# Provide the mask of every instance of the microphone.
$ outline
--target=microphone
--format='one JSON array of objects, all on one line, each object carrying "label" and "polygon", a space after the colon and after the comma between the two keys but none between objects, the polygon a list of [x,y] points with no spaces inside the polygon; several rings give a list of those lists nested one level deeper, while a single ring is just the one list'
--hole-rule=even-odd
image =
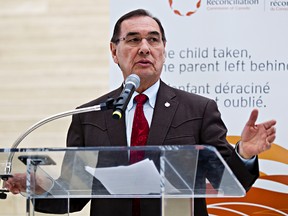
[{"label": "microphone", "polygon": [[112,116],[115,119],[121,119],[123,114],[124,113],[131,98],[131,97],[136,89],[140,86],[140,80],[139,76],[135,74],[131,74],[126,78],[124,88],[119,97],[115,100],[114,105],[114,110]]}]

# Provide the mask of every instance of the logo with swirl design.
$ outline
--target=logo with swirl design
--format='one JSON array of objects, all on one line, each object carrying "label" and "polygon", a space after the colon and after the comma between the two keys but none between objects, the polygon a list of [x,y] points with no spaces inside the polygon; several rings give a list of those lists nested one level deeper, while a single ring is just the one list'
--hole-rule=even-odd
[{"label": "logo with swirl design", "polygon": [[[281,146],[273,143],[271,149],[259,155],[260,176],[244,198],[207,198],[207,204],[209,215],[218,216],[222,215],[229,216],[243,215],[247,216],[256,215],[266,215],[281,216],[288,215],[288,150]],[[231,144],[235,144],[241,138],[238,136],[229,136],[227,139]]]},{"label": "logo with swirl design", "polygon": [[196,13],[200,7],[201,5],[201,0],[169,0],[169,4],[171,9],[172,9],[173,13],[180,16],[190,16]]}]

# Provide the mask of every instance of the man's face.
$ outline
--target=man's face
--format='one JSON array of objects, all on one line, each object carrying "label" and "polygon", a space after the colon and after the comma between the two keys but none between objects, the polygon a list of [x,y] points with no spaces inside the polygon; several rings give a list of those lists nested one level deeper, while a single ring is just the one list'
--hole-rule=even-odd
[{"label": "man's face", "polygon": [[161,72],[165,59],[165,45],[162,40],[162,36],[158,25],[156,21],[149,17],[145,16],[135,17],[126,20],[122,22],[121,26],[120,37],[119,36],[120,41],[116,44],[112,43],[110,45],[112,56],[115,63],[118,64],[122,71],[124,79],[132,73],[136,74],[140,77],[141,83],[140,89],[144,91],[156,82],[160,77]]}]

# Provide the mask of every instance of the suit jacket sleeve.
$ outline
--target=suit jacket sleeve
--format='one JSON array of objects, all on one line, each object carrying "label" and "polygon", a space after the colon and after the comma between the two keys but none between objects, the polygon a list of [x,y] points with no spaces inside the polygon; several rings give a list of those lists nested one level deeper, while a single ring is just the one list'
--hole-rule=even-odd
[{"label": "suit jacket sleeve", "polygon": [[231,145],[227,142],[226,137],[227,130],[221,118],[220,113],[214,100],[210,100],[207,104],[203,118],[203,123],[201,140],[205,143],[210,143],[215,146],[221,155],[226,161],[228,165],[247,192],[253,184],[259,176],[258,157],[256,160],[252,170],[248,170],[243,162],[237,154],[235,149],[231,147]]}]

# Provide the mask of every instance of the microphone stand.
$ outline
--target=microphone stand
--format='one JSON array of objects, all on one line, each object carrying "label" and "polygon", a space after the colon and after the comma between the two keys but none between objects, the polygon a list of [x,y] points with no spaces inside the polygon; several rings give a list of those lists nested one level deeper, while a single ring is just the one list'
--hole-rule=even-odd
[{"label": "microphone stand", "polygon": [[[43,125],[52,121],[56,120],[60,118],[66,117],[71,115],[89,112],[96,111],[101,111],[110,109],[114,109],[115,105],[114,101],[116,100],[112,98],[110,98],[105,102],[94,106],[82,108],[77,109],[63,112],[58,114],[53,115],[42,120],[36,123],[29,128],[22,134],[19,136],[13,144],[11,148],[17,148],[21,141],[26,137],[32,132]],[[12,167],[12,162],[15,152],[11,151],[10,150],[6,163],[4,174],[0,174],[0,178],[4,181],[8,180],[9,177],[13,177],[13,175],[11,175]],[[5,189],[0,189],[0,199],[6,199],[7,195],[4,193],[9,192],[9,191]]]}]

